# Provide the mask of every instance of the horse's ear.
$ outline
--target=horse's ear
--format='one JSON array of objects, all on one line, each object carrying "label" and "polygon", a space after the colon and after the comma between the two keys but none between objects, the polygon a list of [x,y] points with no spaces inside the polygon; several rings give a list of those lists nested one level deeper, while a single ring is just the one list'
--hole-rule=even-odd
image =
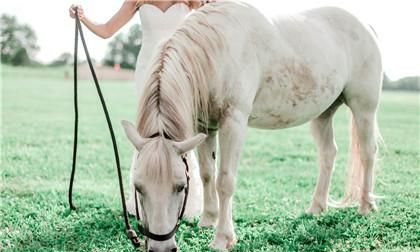
[{"label": "horse's ear", "polygon": [[129,140],[134,146],[139,152],[147,142],[147,139],[142,138],[138,132],[137,132],[136,128],[131,122],[123,120],[121,123],[124,129],[126,135]]},{"label": "horse's ear", "polygon": [[206,139],[207,135],[203,134],[204,133],[200,133],[195,136],[191,138],[181,142],[173,142],[173,146],[175,149],[177,153],[181,155],[187,152],[192,150],[199,145]]}]

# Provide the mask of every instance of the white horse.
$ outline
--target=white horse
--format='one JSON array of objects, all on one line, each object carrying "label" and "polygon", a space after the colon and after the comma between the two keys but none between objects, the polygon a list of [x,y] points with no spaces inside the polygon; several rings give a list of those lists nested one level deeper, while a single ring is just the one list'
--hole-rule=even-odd
[{"label": "white horse", "polygon": [[[349,178],[344,203],[360,202],[359,212],[365,215],[376,208],[373,195],[373,177],[377,146],[376,116],[381,89],[382,71],[380,52],[371,31],[356,18],[344,10],[330,7],[311,10],[292,16],[269,19],[249,5],[235,2],[217,2],[205,6],[190,16],[172,37],[160,46],[152,62],[140,101],[137,125],[124,121],[123,125],[128,138],[140,153],[133,174],[134,184],[141,197],[145,225],[152,233],[163,234],[169,232],[175,226],[184,198],[184,187],[186,183],[185,167],[181,159],[182,155],[198,146],[199,159],[204,191],[204,207],[200,222],[200,226],[216,226],[216,232],[211,247],[221,250],[229,249],[236,241],[232,217],[232,197],[234,192],[235,178],[248,126],[266,129],[286,128],[309,122],[319,153],[319,175],[309,212],[317,215],[327,209],[328,190],[337,150],[334,138],[332,119],[337,108],[344,102],[352,111],[351,157]],[[173,238],[162,242],[150,240],[149,251],[176,251],[176,244]],[[216,135],[219,139],[220,166],[215,176]]]}]

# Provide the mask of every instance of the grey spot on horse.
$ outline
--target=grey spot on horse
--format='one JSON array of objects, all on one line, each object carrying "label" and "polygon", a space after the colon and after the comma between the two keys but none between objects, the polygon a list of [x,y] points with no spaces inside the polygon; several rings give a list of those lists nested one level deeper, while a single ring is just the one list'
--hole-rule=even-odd
[{"label": "grey spot on horse", "polygon": [[358,34],[354,31],[352,31],[350,32],[350,36],[353,40],[357,40],[356,41],[360,39]]},{"label": "grey spot on horse", "polygon": [[206,174],[201,177],[202,181],[202,182],[204,185],[208,184],[208,183],[210,180],[211,176],[207,174]]},{"label": "grey spot on horse", "polygon": [[297,63],[293,62],[288,62],[283,65],[281,71],[284,75],[288,76],[288,80],[292,87],[292,94],[289,98],[295,105],[298,101],[302,101],[305,99],[313,92],[317,85],[314,77],[312,74],[312,70],[305,64],[301,63]]},{"label": "grey spot on horse", "polygon": [[265,81],[267,83],[272,83],[273,81],[273,77],[272,76],[268,76]]}]

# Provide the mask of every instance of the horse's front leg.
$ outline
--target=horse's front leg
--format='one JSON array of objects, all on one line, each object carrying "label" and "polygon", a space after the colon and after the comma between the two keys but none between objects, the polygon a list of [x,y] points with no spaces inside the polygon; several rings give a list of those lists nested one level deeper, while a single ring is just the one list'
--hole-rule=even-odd
[{"label": "horse's front leg", "polygon": [[126,200],[126,207],[129,214],[134,216],[136,215],[135,204],[135,188],[133,182],[133,177],[135,166],[136,161],[138,156],[138,151],[136,150],[134,150],[131,165],[130,170],[129,193],[129,198],[130,199]]},{"label": "horse's front leg", "polygon": [[244,141],[247,128],[247,124],[248,116],[245,114],[237,110],[231,110],[223,121],[220,128],[219,137],[220,152],[221,158],[216,185],[219,199],[219,218],[217,223],[215,236],[211,246],[216,249],[220,250],[224,250],[228,249],[236,243],[236,236],[234,231],[232,215],[232,198],[234,190],[236,173],[240,158],[240,155]]},{"label": "horse's front leg", "polygon": [[210,131],[204,143],[198,146],[198,154],[200,166],[200,172],[201,180],[203,184],[203,192],[204,198],[203,207],[203,211],[202,215],[200,219],[199,226],[206,227],[214,227],[216,223],[218,216],[218,205],[216,187],[215,160],[216,162],[216,141],[217,131]]},{"label": "horse's front leg", "polygon": [[184,215],[188,221],[193,221],[195,217],[199,217],[201,213],[202,209],[203,199],[203,192],[201,182],[199,175],[199,165],[194,151],[190,151],[188,154],[189,173],[190,177],[190,185],[189,196],[187,200],[186,207]]}]

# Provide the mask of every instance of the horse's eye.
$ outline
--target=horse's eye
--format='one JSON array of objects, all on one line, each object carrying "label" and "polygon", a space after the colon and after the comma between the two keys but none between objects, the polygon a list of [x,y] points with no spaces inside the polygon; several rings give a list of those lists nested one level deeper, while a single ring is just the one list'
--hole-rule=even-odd
[{"label": "horse's eye", "polygon": [[186,184],[178,184],[180,185],[176,185],[176,192],[179,193],[183,191],[186,187]]}]

